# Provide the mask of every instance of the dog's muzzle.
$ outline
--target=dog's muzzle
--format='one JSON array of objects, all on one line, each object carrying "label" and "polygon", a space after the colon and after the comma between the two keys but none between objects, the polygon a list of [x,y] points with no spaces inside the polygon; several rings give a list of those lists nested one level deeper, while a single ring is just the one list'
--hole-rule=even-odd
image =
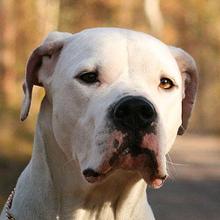
[{"label": "dog's muzzle", "polygon": [[163,183],[166,178],[166,174],[160,174],[157,156],[159,147],[158,138],[156,133],[157,117],[157,113],[152,103],[145,98],[140,96],[127,96],[122,98],[109,109],[109,118],[112,122],[115,128],[110,136],[110,143],[111,153],[107,155],[100,167],[96,170],[89,168],[83,171],[83,173],[88,182],[95,182],[101,179],[115,169],[134,170],[138,171],[144,179],[144,180],[155,188],[159,188]]}]

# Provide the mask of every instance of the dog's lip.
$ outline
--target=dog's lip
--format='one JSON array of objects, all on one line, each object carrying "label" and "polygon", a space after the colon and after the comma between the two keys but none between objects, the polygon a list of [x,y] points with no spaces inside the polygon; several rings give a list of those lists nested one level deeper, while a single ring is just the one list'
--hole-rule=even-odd
[{"label": "dog's lip", "polygon": [[83,173],[84,176],[86,180],[90,183],[100,182],[103,179],[113,171],[113,169],[112,168],[105,173],[101,173],[94,170],[95,169],[88,168],[84,170]]},{"label": "dog's lip", "polygon": [[99,173],[93,169],[89,168],[88,168],[84,170],[83,173],[84,176],[89,183],[93,183],[98,181],[99,180],[103,177],[103,174]]},{"label": "dog's lip", "polygon": [[155,189],[158,189],[163,186],[164,183],[167,178],[167,175],[163,175],[165,176],[158,177],[154,179],[151,183],[151,187]]},{"label": "dog's lip", "polygon": [[[90,183],[100,182],[103,179],[107,176],[111,174],[111,173],[114,169],[112,168],[105,173],[99,173],[94,170],[90,168],[89,168],[85,170],[84,169],[83,174],[86,180]],[[158,176],[151,179],[147,178],[146,180],[144,177],[146,175],[141,174],[141,175],[150,186],[151,187],[155,189],[158,189],[162,187],[164,183],[167,178],[167,177],[166,173],[164,176]]]},{"label": "dog's lip", "polygon": [[167,174],[163,174],[154,176],[150,176],[150,177],[143,172],[144,173],[141,173],[142,178],[149,184],[149,186],[155,189],[158,189],[162,187],[166,180],[168,176]]},{"label": "dog's lip", "polygon": [[[160,188],[164,183],[167,177],[167,173],[163,174],[162,172],[160,175],[156,165],[154,168],[151,163],[156,163],[157,161],[152,162],[153,158],[148,158],[146,159],[146,155],[140,154],[139,157],[135,157],[130,154],[130,150],[128,148],[124,148],[120,153],[118,157],[114,159],[114,155],[108,162],[106,167],[105,165],[104,168],[100,168],[96,170],[90,168],[83,170],[83,174],[86,180],[90,183],[100,182],[102,180],[106,177],[110,175],[114,170],[118,169],[131,170],[129,171],[134,170],[138,171],[140,175],[145,181],[147,183],[153,188],[156,189]],[[150,164],[141,166],[140,168],[140,165],[143,161],[149,159],[147,160]],[[146,154],[146,150],[148,152],[148,156],[147,157],[150,155],[151,150],[147,149],[143,149],[144,153]],[[126,160],[135,164],[131,164],[131,167],[127,167],[127,165],[130,166],[130,164],[126,164]]]},{"label": "dog's lip", "polygon": [[107,152],[105,158],[100,165],[100,166],[95,169],[87,169],[83,171],[83,175],[88,182],[92,183],[100,181],[107,176],[112,173],[112,171],[119,169],[131,171],[137,171],[140,175],[145,181],[147,183],[154,188],[158,188],[162,186],[166,178],[167,174],[164,168],[164,161],[162,156],[159,151],[159,147],[158,138],[156,134],[152,133],[144,133],[146,134],[136,132],[130,133],[123,133],[119,131],[116,131],[112,133],[109,144],[109,152]]}]

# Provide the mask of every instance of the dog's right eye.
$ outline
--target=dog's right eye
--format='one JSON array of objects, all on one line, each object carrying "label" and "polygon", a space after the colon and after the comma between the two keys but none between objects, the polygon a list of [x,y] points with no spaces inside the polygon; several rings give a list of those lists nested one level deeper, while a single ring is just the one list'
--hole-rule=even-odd
[{"label": "dog's right eye", "polygon": [[98,72],[94,71],[95,72],[84,72],[78,75],[80,76],[76,77],[85,83],[89,84],[93,84],[99,82],[100,82],[98,78]]}]

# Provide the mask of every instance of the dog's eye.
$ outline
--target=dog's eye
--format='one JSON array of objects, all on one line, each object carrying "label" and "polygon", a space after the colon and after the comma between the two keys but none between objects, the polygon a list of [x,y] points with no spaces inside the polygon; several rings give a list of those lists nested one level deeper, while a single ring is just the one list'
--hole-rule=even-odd
[{"label": "dog's eye", "polygon": [[79,75],[78,78],[82,81],[88,84],[92,84],[98,82],[100,82],[98,78],[98,72],[94,72],[96,71],[92,72],[84,72]]},{"label": "dog's eye", "polygon": [[160,81],[159,87],[163,89],[167,89],[166,90],[170,89],[174,87],[174,85],[173,81],[168,78],[161,78]]}]

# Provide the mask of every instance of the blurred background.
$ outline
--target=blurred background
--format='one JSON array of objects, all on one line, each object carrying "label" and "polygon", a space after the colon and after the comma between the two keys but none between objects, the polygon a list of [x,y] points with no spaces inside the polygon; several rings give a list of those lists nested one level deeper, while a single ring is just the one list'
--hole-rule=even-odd
[{"label": "blurred background", "polygon": [[30,158],[36,119],[41,99],[44,93],[43,89],[34,88],[33,101],[29,118],[23,124],[19,120],[19,116],[22,98],[23,98],[22,83],[26,61],[31,52],[50,31],[56,30],[70,32],[76,32],[86,28],[100,26],[111,26],[127,28],[145,32],[153,35],[166,43],[183,48],[195,58],[200,71],[200,85],[197,100],[188,132],[185,136],[178,138],[170,154],[169,162],[171,179],[159,190],[149,190],[149,198],[157,219],[170,220],[220,219],[220,123],[220,61],[220,4],[219,0],[186,0],[182,1],[170,0],[81,0],[0,0],[0,134],[0,210],[3,205],[9,193],[15,185],[18,176]]}]

